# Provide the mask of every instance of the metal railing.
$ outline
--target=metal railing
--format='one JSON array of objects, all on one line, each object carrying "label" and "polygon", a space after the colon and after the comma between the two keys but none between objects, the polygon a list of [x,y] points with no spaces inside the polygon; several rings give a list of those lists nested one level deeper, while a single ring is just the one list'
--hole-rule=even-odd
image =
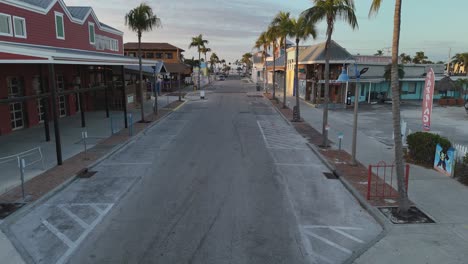
[{"label": "metal railing", "polygon": [[[42,169],[45,170],[45,167],[44,160],[41,147],[37,147],[20,153],[9,156],[3,157],[0,158],[0,164],[3,164],[8,163],[16,160],[19,167],[21,159],[24,159],[26,163],[25,162],[25,167],[27,167],[31,166],[40,162],[42,163]],[[28,159],[28,157],[35,157],[33,156],[37,156],[37,158]]]},{"label": "metal railing", "polygon": [[[368,170],[367,195],[367,200],[370,200],[372,198],[398,198],[398,191],[393,186],[397,181],[394,177],[396,177],[395,164],[387,164],[383,161],[381,161],[376,165],[369,165]],[[408,185],[410,169],[410,165],[406,164],[405,169],[405,181],[406,191],[408,191]]]}]

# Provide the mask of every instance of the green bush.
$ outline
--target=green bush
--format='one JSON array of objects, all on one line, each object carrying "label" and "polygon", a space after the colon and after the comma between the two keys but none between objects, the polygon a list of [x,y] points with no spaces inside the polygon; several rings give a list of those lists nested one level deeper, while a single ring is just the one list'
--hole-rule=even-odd
[{"label": "green bush", "polygon": [[437,144],[441,144],[442,148],[446,150],[452,146],[451,142],[447,139],[439,135],[425,132],[417,132],[412,134],[407,137],[408,151],[409,149],[408,156],[413,162],[426,166],[432,167],[434,163],[435,152]]}]

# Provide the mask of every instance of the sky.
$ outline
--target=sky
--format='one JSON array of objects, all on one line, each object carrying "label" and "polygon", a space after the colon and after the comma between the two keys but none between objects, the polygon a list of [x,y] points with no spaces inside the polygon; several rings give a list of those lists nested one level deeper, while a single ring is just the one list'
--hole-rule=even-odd
[{"label": "sky", "polygon": [[[161,1],[147,0],[147,4],[152,7],[156,15],[161,19],[162,27],[143,34],[143,42],[167,42],[186,50],[185,58],[199,57],[195,48],[187,49],[192,37],[200,34],[209,41],[208,47],[222,59],[231,62],[241,58],[244,53],[254,51],[253,46],[258,35],[267,28],[274,16],[280,11],[287,11],[297,17],[302,11],[312,6],[312,1],[308,0],[169,0]],[[424,51],[432,61],[447,61],[451,48],[451,55],[462,52],[468,52],[468,36],[465,18],[455,10],[468,10],[468,1],[464,0],[403,0],[400,52],[413,55],[418,51]],[[355,0],[359,29],[353,30],[343,22],[336,23],[333,39],[353,54],[372,55],[378,50],[384,50],[384,54],[390,55],[393,30],[393,22],[394,0],[385,0],[377,16],[369,18],[368,13],[372,0]],[[127,12],[141,3],[141,0],[65,0],[67,5],[92,6],[100,21],[110,25],[124,32],[124,42],[138,41],[136,34],[128,30],[124,23],[124,17]],[[317,39],[304,42],[300,45],[308,45],[325,41],[326,24],[322,22],[317,25],[319,33]]]}]

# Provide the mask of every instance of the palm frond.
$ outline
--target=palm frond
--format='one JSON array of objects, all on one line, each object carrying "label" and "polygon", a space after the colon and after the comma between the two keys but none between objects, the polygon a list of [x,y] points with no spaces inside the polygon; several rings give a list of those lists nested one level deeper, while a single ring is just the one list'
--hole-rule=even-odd
[{"label": "palm frond", "polygon": [[373,1],[370,8],[369,13],[368,17],[369,16],[370,17],[377,14],[380,9],[382,2],[382,0],[373,0]]}]

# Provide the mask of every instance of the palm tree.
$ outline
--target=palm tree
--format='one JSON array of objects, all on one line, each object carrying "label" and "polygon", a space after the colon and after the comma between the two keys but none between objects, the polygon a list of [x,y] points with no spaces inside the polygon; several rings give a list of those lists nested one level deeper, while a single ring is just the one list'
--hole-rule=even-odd
[{"label": "palm tree", "polygon": [[[155,27],[160,27],[161,23],[160,19],[154,14],[152,8],[147,5],[147,4],[143,3],[128,12],[125,17],[125,23],[132,31],[137,33],[138,39],[138,46],[139,68],[139,89],[138,87],[140,101],[141,105],[141,122],[145,122],[144,112],[143,89],[142,57],[141,48],[141,43],[142,33],[150,31]],[[157,107],[157,97],[155,100],[155,109],[156,115],[158,110]]]},{"label": "palm tree", "polygon": [[458,73],[461,73],[461,67],[459,66],[463,66],[466,74],[468,77],[468,53],[458,53],[453,57],[452,58],[452,63],[457,64],[458,64]]},{"label": "palm tree", "polygon": [[411,56],[404,53],[401,53],[400,56],[401,61],[403,64],[407,64],[412,62],[412,60]]},{"label": "palm tree", "polygon": [[272,43],[273,49],[273,93],[272,98],[275,99],[276,97],[276,86],[276,52],[277,40],[279,36],[279,28],[276,26],[272,26],[270,25],[266,33],[267,35],[267,37],[270,43]]},{"label": "palm tree", "polygon": [[212,53],[210,57],[210,64],[211,72],[214,72],[214,65],[215,65],[219,62],[219,58],[216,53]]},{"label": "palm tree", "polygon": [[[399,77],[399,72],[398,59],[400,38],[401,24],[401,18],[402,0],[395,0],[394,21],[392,48],[392,59],[391,76],[392,98],[393,131],[395,135],[400,135],[401,133],[400,98]],[[402,137],[398,136],[394,136],[394,143],[395,163],[396,169],[398,190],[399,194],[399,208],[398,210],[401,215],[407,215],[410,207],[404,176],[403,150]],[[370,8],[369,16],[376,14],[379,10],[383,0],[373,0],[372,4]]]},{"label": "palm tree", "polygon": [[244,54],[243,54],[241,62],[245,64],[246,66],[246,71],[249,71],[251,68],[252,64],[251,57],[252,59],[252,54],[250,53],[246,53]]},{"label": "palm tree", "polygon": [[425,63],[428,58],[423,51],[419,51],[415,53],[417,54],[413,57],[413,58],[412,62],[416,64],[420,64]]},{"label": "palm tree", "polygon": [[354,0],[313,0],[314,6],[302,12],[301,16],[305,17],[311,23],[315,24],[320,21],[325,20],[327,24],[327,38],[325,48],[325,72],[324,70],[325,78],[325,98],[323,114],[322,135],[323,133],[323,146],[328,147],[328,107],[329,99],[330,67],[330,58],[329,49],[336,20],[340,19],[348,23],[352,29],[358,28],[358,24],[355,12]]},{"label": "palm tree", "polygon": [[295,64],[295,73],[294,88],[296,100],[296,104],[295,109],[298,115],[294,115],[293,122],[299,122],[301,118],[300,117],[300,111],[299,92],[298,87],[299,85],[298,80],[299,52],[299,44],[300,40],[307,40],[308,37],[311,36],[315,39],[317,35],[315,24],[312,20],[307,20],[302,16],[297,19],[293,18],[291,20],[291,26],[292,24],[291,30],[289,34],[290,37],[294,37],[296,42]]},{"label": "palm tree", "polygon": [[261,47],[263,47],[262,57],[264,65],[263,75],[264,81],[264,90],[267,83],[266,76],[266,66],[267,50],[269,45],[269,41],[266,32],[262,32],[258,38],[256,42],[254,47],[260,50]]},{"label": "palm tree", "polygon": [[[385,66],[385,71],[383,76],[386,81],[392,80],[391,79],[391,72],[392,64],[388,64],[390,65]],[[400,80],[404,78],[405,74],[404,67],[402,64],[398,64],[398,76]]]},{"label": "palm tree", "polygon": [[[288,12],[279,12],[274,18],[272,22],[271,21],[271,26],[276,26],[278,29],[278,36],[283,47],[284,48],[285,64],[287,63],[287,51],[286,53],[287,45],[287,37],[290,31],[292,26],[291,22],[290,13]],[[286,76],[286,64],[285,66],[283,84],[284,85],[283,90],[283,108],[286,108],[286,87],[287,83]]]},{"label": "palm tree", "polygon": [[381,50],[377,50],[377,52],[373,55],[376,56],[383,56],[383,51]]},{"label": "palm tree", "polygon": [[199,70],[198,75],[198,89],[200,89],[200,85],[201,67],[201,56],[202,48],[205,48],[205,45],[209,43],[208,40],[204,40],[202,34],[198,35],[200,36],[192,37],[192,41],[189,46],[189,49],[193,47],[196,47],[199,55],[199,62],[198,66]]}]

